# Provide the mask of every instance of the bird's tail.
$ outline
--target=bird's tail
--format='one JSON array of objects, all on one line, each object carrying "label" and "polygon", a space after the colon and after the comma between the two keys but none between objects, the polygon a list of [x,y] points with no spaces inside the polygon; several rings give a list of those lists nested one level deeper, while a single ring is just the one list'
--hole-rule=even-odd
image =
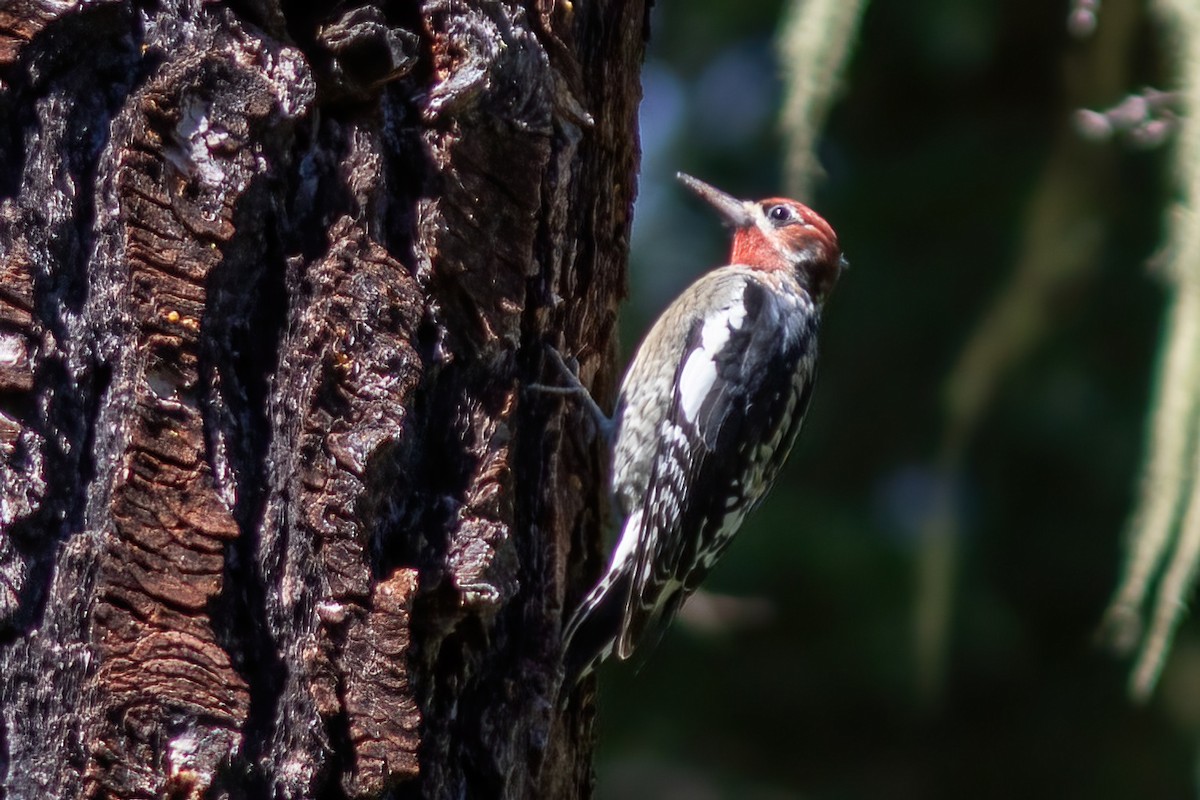
[{"label": "bird's tail", "polygon": [[631,573],[626,569],[608,574],[587,596],[573,614],[563,632],[563,649],[564,689],[570,691],[602,661],[612,653],[616,641],[620,635],[632,582]]}]

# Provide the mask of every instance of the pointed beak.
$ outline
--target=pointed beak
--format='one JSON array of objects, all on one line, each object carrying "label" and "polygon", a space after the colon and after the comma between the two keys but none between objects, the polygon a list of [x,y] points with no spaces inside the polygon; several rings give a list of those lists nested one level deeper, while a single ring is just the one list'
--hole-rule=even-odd
[{"label": "pointed beak", "polygon": [[676,176],[679,181],[713,206],[727,222],[736,228],[746,227],[753,224],[753,218],[743,202],[685,173],[679,172]]}]

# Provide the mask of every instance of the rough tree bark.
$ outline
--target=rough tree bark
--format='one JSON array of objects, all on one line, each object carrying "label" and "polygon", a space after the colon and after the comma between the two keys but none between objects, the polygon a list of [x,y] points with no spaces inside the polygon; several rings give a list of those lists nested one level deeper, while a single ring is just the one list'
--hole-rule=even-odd
[{"label": "rough tree bark", "polygon": [[559,713],[553,703],[560,617],[596,574],[602,459],[573,406],[521,391],[542,373],[545,342],[579,355],[584,380],[610,394],[616,304],[622,292],[636,160],[636,108],[646,20],[646,0],[432,0],[356,5],[352,2],[16,0],[0,4],[0,796],[13,797],[575,797],[589,793],[591,721],[585,698]]}]

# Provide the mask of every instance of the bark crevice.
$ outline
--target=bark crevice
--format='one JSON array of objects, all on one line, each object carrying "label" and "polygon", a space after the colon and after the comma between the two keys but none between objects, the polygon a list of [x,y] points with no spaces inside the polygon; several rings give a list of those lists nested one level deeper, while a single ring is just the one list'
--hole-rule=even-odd
[{"label": "bark crevice", "polygon": [[[584,796],[589,788],[590,718],[554,710],[560,617],[600,527],[601,460],[575,407],[521,390],[542,376],[545,343],[578,355],[599,394],[610,393],[615,307],[621,294],[636,154],[634,131],[642,41],[642,2],[581,6],[437,0],[403,7],[244,3],[89,4],[17,0],[0,14],[0,498],[0,785],[10,797],[171,797]],[[89,68],[71,49],[89,48]]]}]

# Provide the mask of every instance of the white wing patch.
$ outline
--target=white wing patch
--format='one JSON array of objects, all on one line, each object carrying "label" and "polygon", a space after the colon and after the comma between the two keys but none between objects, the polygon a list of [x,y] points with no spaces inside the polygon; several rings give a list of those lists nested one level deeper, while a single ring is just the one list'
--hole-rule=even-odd
[{"label": "white wing patch", "polygon": [[694,422],[701,405],[710,392],[717,375],[716,366],[706,348],[702,347],[692,351],[680,372],[679,389],[682,413],[687,421]]},{"label": "white wing patch", "polygon": [[732,332],[740,328],[745,318],[745,308],[740,297],[731,304],[705,320],[700,332],[700,345],[689,354],[680,372],[678,388],[681,409],[686,420],[690,423],[694,423],[699,410],[710,393],[717,376],[716,358],[728,341]]},{"label": "white wing patch", "polygon": [[628,568],[625,562],[631,562],[634,557],[642,525],[643,510],[637,507],[622,527],[622,533],[612,554],[608,574],[615,575],[620,571]]}]

